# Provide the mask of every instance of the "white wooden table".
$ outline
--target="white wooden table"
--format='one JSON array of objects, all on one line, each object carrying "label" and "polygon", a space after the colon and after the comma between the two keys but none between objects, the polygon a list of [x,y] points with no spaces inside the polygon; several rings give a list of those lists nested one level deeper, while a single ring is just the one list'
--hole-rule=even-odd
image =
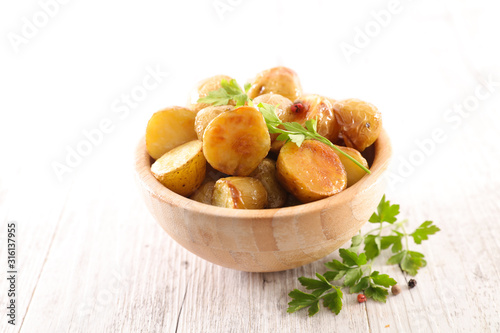
[{"label": "white wooden table", "polygon": [[[268,11],[261,11],[256,3],[238,2],[220,20],[211,3],[198,3],[198,11],[180,2],[168,5],[158,2],[140,6],[130,3],[95,4],[74,2],[64,6],[43,30],[16,54],[6,41],[6,58],[2,63],[1,100],[0,146],[3,158],[0,167],[0,332],[408,332],[500,332],[500,311],[498,288],[500,281],[500,82],[499,50],[494,46],[499,31],[494,8],[481,2],[401,2],[402,10],[348,63],[339,48],[342,42],[352,42],[356,29],[371,21],[370,11],[385,9],[389,4],[383,1],[371,2],[363,9],[317,1],[305,7],[293,2],[271,4]],[[338,257],[338,252],[307,266],[283,272],[259,274],[235,271],[210,264],[179,247],[154,221],[139,198],[134,183],[132,153],[151,113],[169,104],[182,104],[189,88],[197,80],[216,73],[227,73],[243,80],[262,69],[283,63],[300,73],[305,90],[337,97],[358,97],[378,104],[393,142],[394,156],[388,175],[392,181],[386,192],[390,201],[401,204],[401,213],[413,228],[426,220],[432,220],[443,230],[419,246],[429,263],[417,276],[418,286],[410,291],[404,286],[409,278],[396,267],[384,265],[387,256],[379,259],[377,269],[396,278],[404,292],[382,304],[371,301],[359,305],[355,295],[345,294],[344,310],[337,316],[323,309],[312,319],[303,311],[287,315],[288,291],[300,287],[296,277],[325,272],[324,263]],[[211,42],[199,37],[198,27],[204,27],[207,35],[226,31],[230,40],[242,34],[228,29],[230,25],[247,26],[246,35],[262,36],[268,29],[278,34],[293,15],[299,15],[304,25],[293,25],[281,42],[262,40],[262,53],[249,54],[235,46],[236,59],[221,59],[216,54],[204,62],[198,52],[212,48]],[[110,118],[114,126],[60,182],[53,169],[53,161],[65,161],[68,146],[74,148],[86,138],[80,133],[99,127],[102,120]],[[7,299],[7,222],[17,222],[17,275],[16,326],[8,325],[6,313]],[[113,102],[124,93],[130,93],[157,64],[170,74],[128,113],[113,113]],[[10,5],[11,16],[0,10],[5,33],[20,30],[20,19],[27,10],[37,11],[37,3]],[[256,15],[272,23],[266,28],[253,26]],[[293,51],[293,45],[319,51],[308,54]],[[118,7],[124,12],[112,22],[108,20]],[[448,111],[455,104],[462,105],[463,113]],[[479,87],[490,79],[491,92]],[[79,26],[93,22],[83,35]],[[137,18],[137,24],[130,27],[128,16]],[[161,19],[164,13],[174,11],[167,21]],[[483,94],[479,100],[474,94],[479,89]],[[182,32],[172,33],[185,22]],[[187,52],[170,50],[183,46]]]}]

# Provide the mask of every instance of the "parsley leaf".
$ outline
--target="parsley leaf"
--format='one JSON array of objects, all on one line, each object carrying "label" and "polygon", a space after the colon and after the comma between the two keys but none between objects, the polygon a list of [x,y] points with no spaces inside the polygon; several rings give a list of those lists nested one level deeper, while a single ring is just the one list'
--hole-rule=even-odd
[{"label": "parsley leaf", "polygon": [[428,240],[428,235],[432,235],[441,230],[437,226],[433,225],[433,221],[427,221],[423,223],[409,236],[412,236],[416,244],[420,244],[424,240]]},{"label": "parsley leaf", "polygon": [[[305,293],[297,289],[296,288],[287,295],[293,299],[288,304],[289,306],[287,310],[288,313],[292,313],[306,307],[314,305],[314,303],[318,303],[318,297],[311,294]],[[314,312],[315,313],[309,313],[310,317],[318,311]]]},{"label": "parsley leaf", "polygon": [[325,295],[323,299],[324,303],[324,306],[328,308],[333,312],[338,315],[340,312],[342,308],[343,303],[342,302],[343,295],[342,291],[338,288],[334,287],[334,291]]},{"label": "parsley leaf", "polygon": [[368,222],[374,223],[378,223],[387,222],[392,224],[397,220],[396,216],[399,214],[399,210],[400,206],[395,204],[396,205],[391,205],[390,202],[385,200],[385,194],[381,200],[379,204],[377,209],[378,213],[373,213]]},{"label": "parsley leaf", "polygon": [[399,264],[402,270],[413,276],[417,274],[419,269],[426,266],[426,261],[423,254],[415,251],[404,250],[389,258],[387,264]]},{"label": "parsley leaf", "polygon": [[365,265],[367,262],[366,254],[362,253],[359,255],[354,252],[350,251],[346,249],[339,249],[339,254],[343,260],[343,263],[349,266],[356,266],[354,265],[360,266]]},{"label": "parsley leaf", "polygon": [[379,236],[371,235],[367,235],[365,238],[364,243],[365,245],[364,250],[368,259],[372,259],[376,257],[380,254],[381,248],[381,237]]},{"label": "parsley leaf", "polygon": [[391,250],[394,253],[401,251],[403,246],[402,243],[403,234],[399,233],[398,234],[400,235],[393,235],[385,236],[381,237],[381,249],[386,249],[392,246]]},{"label": "parsley leaf", "polygon": [[376,286],[370,286],[364,292],[366,297],[374,299],[376,301],[386,303],[386,299],[388,294],[388,290],[384,288]]},{"label": "parsley leaf", "polygon": [[236,102],[236,107],[242,106],[246,104],[250,100],[247,94],[241,88],[236,81],[233,79],[229,81],[222,79],[221,82],[221,87],[220,89],[209,92],[207,96],[198,99],[197,103],[203,103],[215,105],[226,105],[232,100]]}]

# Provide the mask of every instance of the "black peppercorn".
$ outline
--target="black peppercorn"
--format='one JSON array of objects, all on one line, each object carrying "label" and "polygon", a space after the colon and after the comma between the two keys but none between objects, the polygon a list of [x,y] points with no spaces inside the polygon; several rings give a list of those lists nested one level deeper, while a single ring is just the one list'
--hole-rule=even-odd
[{"label": "black peppercorn", "polygon": [[410,279],[408,283],[408,286],[410,289],[415,287],[417,285],[417,281],[414,279]]}]

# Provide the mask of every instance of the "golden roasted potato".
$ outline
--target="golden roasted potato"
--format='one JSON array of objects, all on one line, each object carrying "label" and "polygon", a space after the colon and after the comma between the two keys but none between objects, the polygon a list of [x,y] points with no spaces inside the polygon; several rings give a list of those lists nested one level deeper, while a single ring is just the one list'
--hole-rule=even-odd
[{"label": "golden roasted potato", "polygon": [[154,113],[147,124],[146,133],[146,147],[149,154],[154,160],[158,159],[167,152],[172,149],[185,143],[196,139],[197,135],[194,129],[194,124],[196,113],[189,109],[183,107],[173,106]]},{"label": "golden roasted potato", "polygon": [[206,181],[197,189],[195,191],[190,197],[190,199],[203,203],[210,205],[211,205],[212,197],[214,189],[215,184],[216,182],[212,180],[207,180],[209,181]]},{"label": "golden roasted potato", "polygon": [[301,96],[302,92],[302,88],[297,74],[291,69],[284,67],[276,67],[260,72],[251,83],[251,87],[248,92],[248,96],[252,99],[258,96],[269,93],[278,94],[283,96],[293,101]]},{"label": "golden roasted potato", "polygon": [[229,175],[244,176],[248,176],[268,154],[270,147],[270,136],[264,119],[261,113],[253,107],[244,106],[221,114],[211,121],[205,130],[203,138],[203,152],[209,164],[215,169]]},{"label": "golden roasted potato", "polygon": [[256,209],[265,208],[267,201],[267,191],[260,181],[254,178],[248,177],[228,177],[219,179],[215,184],[212,199],[212,205],[235,209]]},{"label": "golden roasted potato", "polygon": [[198,103],[198,99],[207,96],[211,91],[218,90],[221,86],[221,80],[224,79],[229,82],[232,78],[228,76],[224,75],[218,75],[205,79],[199,82],[195,88],[191,92],[188,101],[187,106],[191,109],[197,112],[202,109],[210,106],[210,104]]},{"label": "golden roasted potato", "polygon": [[347,177],[346,172],[341,162],[334,149],[321,142],[314,140],[305,140],[299,148],[294,142],[287,142],[280,151],[277,162],[277,178],[282,185],[287,190],[303,203],[315,201],[338,193],[345,189],[347,184]]},{"label": "golden roasted potato", "polygon": [[336,120],[333,105],[330,99],[319,95],[311,94],[310,95],[306,95],[295,101],[294,104],[301,103],[306,114],[303,122],[310,119],[317,119],[317,132],[332,142],[336,142],[338,139],[340,128]]},{"label": "golden roasted potato", "polygon": [[171,150],[155,161],[151,167],[151,171],[155,178],[166,187],[174,192],[184,196],[189,196],[201,185],[205,177],[206,169],[206,161],[202,149],[202,142],[198,140],[193,140]]},{"label": "golden roasted potato", "polygon": [[[287,98],[282,96],[278,94],[267,93],[259,96],[254,99],[253,102],[256,107],[259,103],[263,103],[270,104],[276,106],[276,115],[282,120],[291,112],[290,109],[293,104],[293,102]],[[279,134],[277,133],[271,133],[271,146],[272,148],[275,141]],[[280,141],[279,149],[284,142]]]},{"label": "golden roasted potato", "polygon": [[[346,171],[347,175],[347,187],[351,186],[360,180],[367,173],[348,158],[339,152],[335,151],[339,157]],[[361,154],[360,152],[353,148],[346,147],[340,146],[336,146],[344,152],[348,154],[359,162],[365,167],[368,168],[368,164],[365,158]]]},{"label": "golden roasted potato", "polygon": [[199,140],[203,141],[203,136],[205,129],[212,120],[220,114],[224,112],[233,110],[235,108],[230,105],[226,105],[222,106],[213,106],[207,107],[199,111],[196,116],[194,126]]},{"label": "golden roasted potato", "polygon": [[268,195],[267,198],[268,199],[267,206],[269,208],[276,208],[283,207],[287,199],[287,192],[283,189],[279,183],[276,178],[276,162],[269,158],[265,158],[258,166],[250,175],[250,176],[255,178],[261,181],[266,190]]},{"label": "golden roasted potato", "polygon": [[340,131],[345,142],[348,147],[352,147],[361,152],[366,148],[375,142],[379,135],[382,128],[382,123],[381,114],[374,105],[358,99],[347,99],[345,100],[337,101],[334,105],[335,116],[340,127]]},{"label": "golden roasted potato", "polygon": [[[286,122],[296,122],[304,126],[307,120],[313,119],[317,120],[317,132],[332,142],[336,142],[338,140],[340,128],[336,121],[332,103],[330,99],[319,95],[309,94],[310,95],[305,95],[295,101],[291,107],[284,112],[277,114],[281,121]],[[285,141],[273,141],[271,149],[274,153],[280,150]]]}]

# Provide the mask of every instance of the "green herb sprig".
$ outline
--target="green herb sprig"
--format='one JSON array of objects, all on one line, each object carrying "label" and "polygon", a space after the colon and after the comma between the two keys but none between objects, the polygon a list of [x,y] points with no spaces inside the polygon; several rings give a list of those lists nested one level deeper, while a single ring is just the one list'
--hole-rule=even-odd
[{"label": "green herb sprig", "polygon": [[[352,161],[367,173],[371,174],[370,170],[364,166],[354,158],[340,149],[326,138],[320,135],[317,131],[317,121],[314,119],[307,120],[305,124],[305,128],[300,124],[296,122],[282,122],[276,114],[276,106],[264,103],[258,103],[258,109],[263,115],[270,133],[280,133],[276,140],[285,141],[291,141],[300,147],[304,140],[311,139],[319,141],[329,146]],[[244,92],[234,79],[228,81],[222,78],[221,83],[221,87],[217,90],[209,92],[207,96],[198,99],[198,103],[204,103],[214,105],[227,105],[231,100],[236,102],[236,107],[242,106],[247,103],[253,107],[253,101],[248,97],[247,93],[251,85],[246,83]],[[279,127],[283,125],[284,129]]]},{"label": "green herb sprig", "polygon": [[[295,289],[288,295],[293,299],[288,304],[287,312],[292,313],[303,308],[309,307],[309,317],[319,312],[319,302],[323,299],[323,304],[333,312],[338,314],[342,308],[342,302],[343,296],[342,287],[349,287],[349,293],[355,293],[364,292],[365,297],[385,303],[388,295],[388,288],[397,284],[396,280],[385,274],[381,274],[377,271],[372,271],[372,266],[375,258],[379,256],[382,250],[390,248],[394,255],[388,260],[387,264],[398,264],[402,271],[413,276],[417,274],[419,269],[425,266],[426,262],[422,253],[409,250],[408,240],[411,236],[417,245],[440,230],[432,221],[423,222],[413,233],[407,233],[404,228],[406,221],[396,222],[399,214],[399,205],[392,205],[386,200],[384,195],[379,204],[376,212],[370,217],[369,222],[379,226],[363,235],[359,234],[352,238],[351,245],[348,249],[339,248],[339,255],[343,261],[333,260],[324,264],[329,269],[323,275],[316,273],[316,279],[303,277],[298,278],[299,282],[308,290],[312,290],[311,294]],[[382,235],[383,230],[391,227],[391,233],[387,235]],[[362,246],[364,251],[357,254]],[[335,285],[334,282],[340,283],[343,278],[341,285]]]}]

